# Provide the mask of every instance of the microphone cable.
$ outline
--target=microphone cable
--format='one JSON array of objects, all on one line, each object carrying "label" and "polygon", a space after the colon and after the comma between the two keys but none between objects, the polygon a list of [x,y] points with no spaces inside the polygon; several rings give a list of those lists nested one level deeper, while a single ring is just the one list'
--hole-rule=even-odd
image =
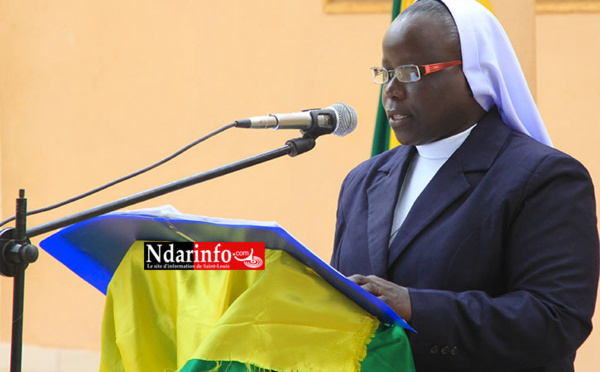
[{"label": "microphone cable", "polygon": [[[167,157],[149,166],[101,186],[79,195],[49,206],[27,212],[27,216],[36,214],[52,210],[58,208],[94,194],[103,190],[149,171],[169,161],[202,142],[230,128],[235,127],[236,123],[231,123],[220,128],[202,137],[191,143]],[[13,216],[0,222],[0,227],[16,219],[17,217]]]}]

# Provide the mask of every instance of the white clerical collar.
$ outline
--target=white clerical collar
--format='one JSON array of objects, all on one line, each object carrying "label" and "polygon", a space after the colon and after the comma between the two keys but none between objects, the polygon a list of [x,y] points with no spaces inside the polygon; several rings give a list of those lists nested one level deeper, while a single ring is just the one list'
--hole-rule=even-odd
[{"label": "white clerical collar", "polygon": [[416,146],[419,156],[423,158],[432,160],[439,159],[448,159],[463,143],[477,124],[475,124],[461,133],[430,143]]}]

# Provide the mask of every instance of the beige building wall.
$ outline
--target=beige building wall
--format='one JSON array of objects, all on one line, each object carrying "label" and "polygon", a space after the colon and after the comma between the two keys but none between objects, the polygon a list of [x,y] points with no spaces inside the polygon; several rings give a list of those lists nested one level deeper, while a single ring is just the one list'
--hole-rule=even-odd
[{"label": "beige building wall", "polygon": [[[229,218],[276,221],[327,261],[331,252],[338,190],[345,173],[369,156],[378,91],[370,81],[367,69],[380,61],[380,41],[390,19],[388,14],[324,15],[321,0],[209,1],[44,1],[34,0],[25,2],[0,2],[0,186],[2,219],[13,214],[18,188],[26,188],[30,209],[42,207],[90,189],[159,160],[210,131],[242,117],[327,106],[338,101],[352,105],[359,114],[358,130],[344,138],[321,137],[313,151],[294,159],[288,157],[162,197],[134,208],[170,204],[186,213]],[[598,116],[594,109],[598,96],[599,34],[599,14],[535,15],[534,0],[495,0],[491,2],[514,43],[555,145],[583,161],[600,185],[600,172],[596,147],[599,139]],[[31,371],[80,371],[96,369],[100,327],[104,297],[42,251],[40,259],[27,270],[25,325],[26,360]],[[236,129],[220,135],[157,170],[85,200],[29,220],[32,226],[277,147],[298,134],[294,131],[253,131]],[[11,317],[12,280],[2,277],[0,287],[0,349],[0,371],[8,366]],[[597,330],[582,348],[577,361],[578,372],[597,371],[600,334]],[[570,74],[556,74],[567,67]]]}]

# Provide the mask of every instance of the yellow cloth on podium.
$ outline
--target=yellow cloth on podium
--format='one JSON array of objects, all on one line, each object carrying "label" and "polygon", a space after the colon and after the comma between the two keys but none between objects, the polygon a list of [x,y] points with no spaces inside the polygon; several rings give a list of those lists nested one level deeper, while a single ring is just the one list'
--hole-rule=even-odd
[{"label": "yellow cloth on podium", "polygon": [[[144,242],[135,242],[116,271],[108,287],[102,330],[101,372],[136,371],[234,371],[236,366],[249,370],[348,372],[360,371],[367,354],[367,346],[377,332],[383,333],[378,320],[331,286],[313,271],[283,251],[265,249],[265,270],[144,270]],[[382,354],[374,350],[373,354],[394,355],[390,360],[370,359],[384,370],[415,371],[405,331],[398,327],[386,327],[385,342],[375,344]]]}]

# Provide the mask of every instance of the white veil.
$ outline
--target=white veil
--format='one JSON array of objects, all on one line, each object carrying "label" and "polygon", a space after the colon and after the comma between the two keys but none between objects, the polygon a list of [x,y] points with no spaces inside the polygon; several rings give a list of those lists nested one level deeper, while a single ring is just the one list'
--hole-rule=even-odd
[{"label": "white veil", "polygon": [[475,0],[441,0],[449,9],[457,26],[460,38],[463,63],[463,70],[477,102],[488,112],[496,104],[504,122],[511,128],[530,136],[539,142],[552,146],[551,141],[530,91],[515,52],[504,30],[499,22],[491,12]]}]

